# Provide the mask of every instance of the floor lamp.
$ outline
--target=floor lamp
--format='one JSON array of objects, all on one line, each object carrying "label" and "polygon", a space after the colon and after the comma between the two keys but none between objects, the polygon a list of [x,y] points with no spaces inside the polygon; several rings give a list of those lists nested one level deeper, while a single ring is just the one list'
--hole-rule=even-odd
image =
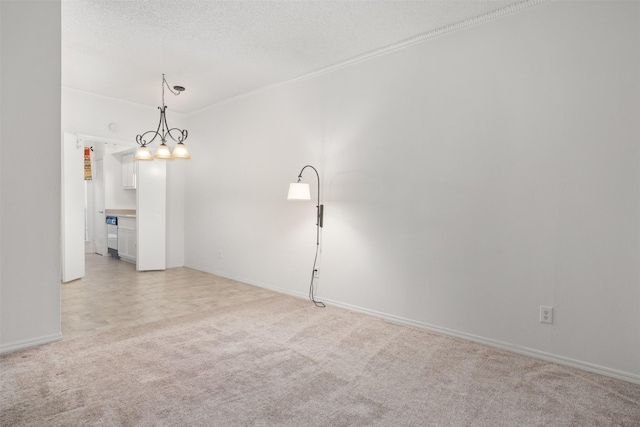
[{"label": "floor lamp", "polygon": [[316,267],[320,243],[320,228],[323,227],[323,214],[324,208],[322,204],[320,204],[320,181],[319,174],[316,168],[310,165],[306,165],[301,170],[296,183],[290,183],[287,200],[303,200],[307,201],[311,199],[309,184],[301,182],[302,174],[306,168],[311,168],[316,173],[318,185],[318,192],[316,220],[316,226],[317,230],[316,237],[316,249],[311,276],[309,295],[310,300],[318,307],[325,307],[324,303],[315,300],[314,295],[314,280],[316,271]]}]

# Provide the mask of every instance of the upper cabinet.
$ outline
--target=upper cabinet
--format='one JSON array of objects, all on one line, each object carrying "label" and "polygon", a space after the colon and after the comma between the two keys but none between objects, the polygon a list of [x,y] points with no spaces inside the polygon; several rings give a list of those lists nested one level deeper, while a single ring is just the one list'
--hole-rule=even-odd
[{"label": "upper cabinet", "polygon": [[[104,177],[105,209],[136,209],[136,197],[139,186],[139,179],[137,166],[133,160],[135,153],[135,148],[109,143],[104,145]],[[125,159],[129,155],[129,162]]]},{"label": "upper cabinet", "polygon": [[136,189],[136,163],[134,159],[134,154],[126,154],[122,156],[122,189]]}]

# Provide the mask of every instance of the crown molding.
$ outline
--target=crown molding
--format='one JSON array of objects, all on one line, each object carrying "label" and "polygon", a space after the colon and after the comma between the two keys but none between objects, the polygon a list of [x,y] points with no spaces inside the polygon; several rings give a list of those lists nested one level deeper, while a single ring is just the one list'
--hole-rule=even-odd
[{"label": "crown molding", "polygon": [[290,84],[309,79],[322,75],[362,62],[417,44],[439,37],[446,34],[462,30],[480,24],[547,2],[548,0],[524,0],[524,1],[472,18],[417,35],[383,47],[369,51],[351,58],[287,80],[255,89],[218,102],[214,104],[195,110],[187,115],[196,114],[247,98],[273,89]]},{"label": "crown molding", "polygon": [[[112,97],[82,90],[66,86],[62,86],[63,91],[101,99],[122,103],[136,107],[141,108],[152,110],[156,110],[160,107],[138,103],[131,101],[119,98]],[[179,115],[185,117],[190,113],[185,113],[177,112],[172,110],[171,113],[173,115]]]}]

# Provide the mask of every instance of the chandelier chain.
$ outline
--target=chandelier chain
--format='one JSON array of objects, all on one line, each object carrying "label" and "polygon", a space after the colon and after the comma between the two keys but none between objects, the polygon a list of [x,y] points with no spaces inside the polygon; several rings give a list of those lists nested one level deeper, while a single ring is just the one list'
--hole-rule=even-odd
[{"label": "chandelier chain", "polygon": [[165,75],[164,73],[162,76],[163,81],[162,84],[162,103],[163,107],[165,105],[164,96],[164,91],[165,85],[173,95],[178,96],[180,95],[181,91],[175,91],[171,88],[166,80]]}]

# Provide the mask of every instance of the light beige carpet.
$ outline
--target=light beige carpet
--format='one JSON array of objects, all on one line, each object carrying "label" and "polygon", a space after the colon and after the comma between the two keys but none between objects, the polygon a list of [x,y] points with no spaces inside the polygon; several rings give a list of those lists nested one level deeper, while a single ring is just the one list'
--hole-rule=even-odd
[{"label": "light beige carpet", "polygon": [[319,310],[306,300],[278,295],[257,301],[132,327],[127,327],[0,356],[0,426],[10,426],[334,426],[640,426],[640,386],[409,327],[391,324],[376,318],[331,307]]}]

